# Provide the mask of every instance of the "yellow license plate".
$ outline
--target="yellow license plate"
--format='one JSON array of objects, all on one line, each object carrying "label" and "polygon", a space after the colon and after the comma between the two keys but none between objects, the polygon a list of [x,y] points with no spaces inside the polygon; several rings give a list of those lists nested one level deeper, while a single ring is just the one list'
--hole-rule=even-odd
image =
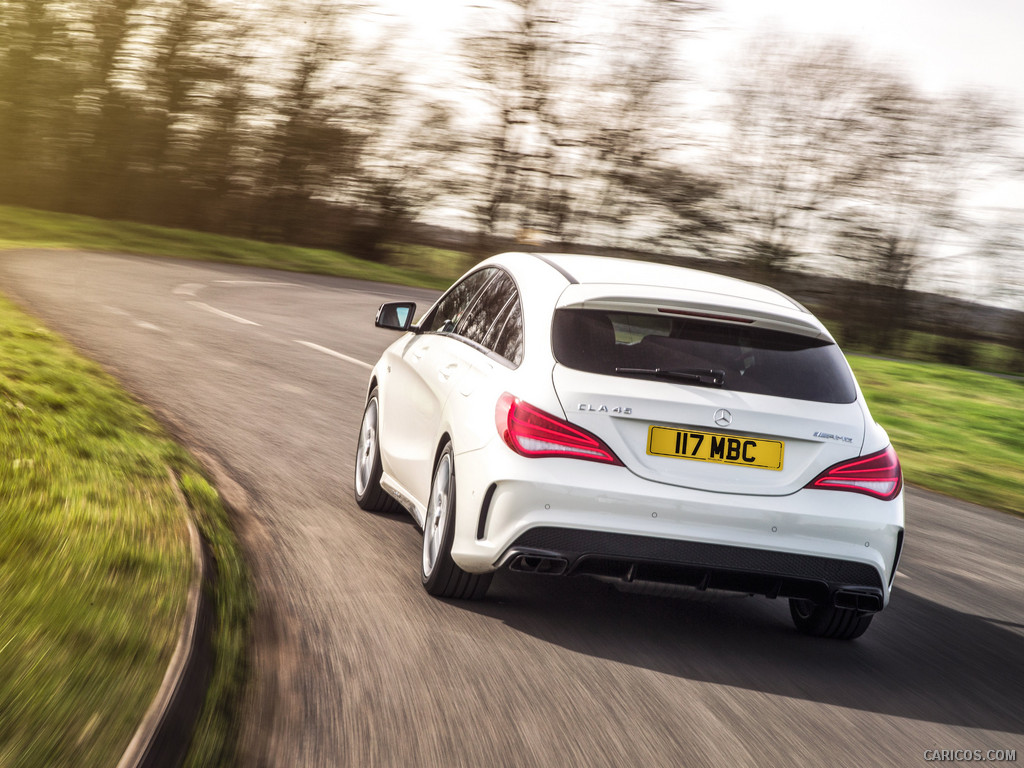
[{"label": "yellow license plate", "polygon": [[649,429],[647,455],[662,456],[776,470],[782,470],[784,447],[784,442],[741,436],[683,430],[652,425]]}]

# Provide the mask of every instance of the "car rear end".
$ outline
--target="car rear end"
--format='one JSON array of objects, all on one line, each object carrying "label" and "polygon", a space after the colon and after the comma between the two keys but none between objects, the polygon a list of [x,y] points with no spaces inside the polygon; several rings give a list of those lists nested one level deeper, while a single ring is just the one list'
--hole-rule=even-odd
[{"label": "car rear end", "polygon": [[[672,270],[673,283],[656,285],[572,280],[559,297],[550,319],[551,382],[562,413],[542,411],[514,392],[496,406],[497,433],[518,458],[503,464],[503,479],[490,487],[479,518],[478,540],[501,567],[545,573],[583,574],[724,589],[792,599],[864,616],[882,609],[888,600],[903,538],[902,480],[899,464],[883,430],[873,422],[845,358],[820,322],[796,303],[770,289],[684,270]],[[590,265],[567,258],[566,275]],[[677,275],[695,278],[680,288]]]}]

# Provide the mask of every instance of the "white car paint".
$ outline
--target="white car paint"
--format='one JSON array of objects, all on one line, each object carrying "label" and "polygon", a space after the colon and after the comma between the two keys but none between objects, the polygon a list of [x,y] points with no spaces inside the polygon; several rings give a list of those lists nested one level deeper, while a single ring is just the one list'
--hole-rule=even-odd
[{"label": "white car paint", "polygon": [[[433,469],[444,444],[451,441],[457,487],[450,557],[466,573],[483,575],[507,564],[518,538],[532,529],[553,527],[815,558],[829,558],[868,566],[877,572],[883,606],[888,603],[904,525],[902,492],[888,501],[860,493],[807,488],[808,484],[833,464],[886,449],[889,437],[873,420],[858,387],[852,403],[824,403],[659,380],[590,373],[558,363],[552,345],[552,315],[557,308],[597,308],[693,314],[832,342],[826,328],[802,306],[775,290],[734,279],[671,266],[574,255],[510,253],[493,257],[475,268],[499,267],[514,279],[522,306],[524,354],[518,367],[452,334],[405,332],[389,347],[372,370],[370,388],[379,390],[380,486],[409,510],[422,527],[427,518]],[[523,456],[509,448],[495,425],[495,405],[504,392],[596,435],[623,461],[621,467],[572,458]],[[644,447],[651,424],[783,441],[786,453],[781,471],[649,455]],[[721,407],[729,410],[734,421],[725,428],[713,421]]]}]

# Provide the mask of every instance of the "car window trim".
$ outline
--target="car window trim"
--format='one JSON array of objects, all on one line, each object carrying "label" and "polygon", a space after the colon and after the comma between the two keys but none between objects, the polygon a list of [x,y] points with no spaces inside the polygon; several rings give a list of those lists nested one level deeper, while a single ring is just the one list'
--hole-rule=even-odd
[{"label": "car window trim", "polygon": [[508,359],[470,339],[452,334],[448,334],[446,337],[460,342],[487,356],[491,360],[498,362],[513,370],[520,366]]},{"label": "car window trim", "polygon": [[[490,349],[458,333],[458,325],[455,330],[444,333],[438,330],[426,330],[425,326],[432,322],[435,314],[442,301],[461,284],[479,272],[489,270],[495,273],[483,282],[467,305],[467,311],[478,300],[481,293],[499,273],[505,274],[512,283],[514,290],[512,299],[504,305],[498,315],[498,319],[512,300],[519,303],[523,325],[522,338],[519,345],[522,349],[522,357],[525,357],[526,346],[525,341],[526,330],[525,325],[525,314],[522,308],[522,293],[513,274],[500,265],[490,264],[474,270],[466,274],[439,297],[416,326],[418,333],[435,335],[453,338],[462,342],[511,369],[517,369],[522,363],[516,364],[507,358]],[[504,331],[504,326],[499,334]]]},{"label": "car window trim", "polygon": [[[461,342],[483,353],[493,360],[500,362],[511,369],[517,369],[521,363],[517,364],[510,359],[498,353],[492,349],[467,337],[461,335],[455,332],[445,334],[440,334]],[[502,308],[502,313],[509,306],[518,302],[519,298],[518,289],[514,295]],[[509,313],[498,335],[499,337],[503,332],[511,313]]]},{"label": "car window trim", "polygon": [[[521,300],[521,292],[514,276],[506,269],[498,265],[489,265],[486,269],[493,269],[495,273],[491,278],[485,281],[467,306],[467,312],[471,309],[487,286],[496,278],[499,273],[506,275],[512,284],[513,290],[512,296],[502,307],[496,317],[494,322],[501,318],[507,308],[513,303],[518,303],[520,307],[520,316],[524,317]],[[463,323],[460,318],[460,324],[453,331],[443,334],[438,331],[428,331],[456,339],[485,354],[490,358],[514,370],[522,363],[515,364],[509,359],[489,348],[462,335],[458,332]],[[522,338],[519,345],[522,349],[522,356],[525,357],[525,321],[524,324]],[[482,337],[486,340],[494,323]],[[465,280],[480,270],[476,270],[465,276]],[[444,297],[443,295],[434,306],[436,307]],[[511,313],[504,318],[506,324]],[[504,323],[498,337],[504,330]]]}]

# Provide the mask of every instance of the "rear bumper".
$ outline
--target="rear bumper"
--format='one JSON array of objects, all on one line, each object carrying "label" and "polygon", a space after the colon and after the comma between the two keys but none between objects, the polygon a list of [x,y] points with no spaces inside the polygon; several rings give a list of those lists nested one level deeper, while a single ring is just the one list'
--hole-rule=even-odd
[{"label": "rear bumper", "polygon": [[[887,503],[862,494],[806,489],[784,496],[714,493],[661,484],[638,477],[625,468],[561,458],[526,459],[501,446],[501,451],[485,449],[456,455],[458,484],[456,527],[451,555],[459,566],[472,573],[492,572],[500,568],[530,569],[530,563],[515,559],[520,555],[551,556],[543,572],[592,575],[727,589],[759,594],[833,601],[842,590],[866,590],[887,604],[904,531],[903,496]],[[847,602],[858,604],[857,592]]]},{"label": "rear bumper", "polygon": [[718,589],[775,597],[807,599],[869,613],[880,610],[884,604],[884,587],[877,569],[869,564],[816,556],[633,535],[540,526],[524,533],[507,549],[498,565],[513,570],[555,575],[587,575],[633,581],[683,585],[704,589]]}]

